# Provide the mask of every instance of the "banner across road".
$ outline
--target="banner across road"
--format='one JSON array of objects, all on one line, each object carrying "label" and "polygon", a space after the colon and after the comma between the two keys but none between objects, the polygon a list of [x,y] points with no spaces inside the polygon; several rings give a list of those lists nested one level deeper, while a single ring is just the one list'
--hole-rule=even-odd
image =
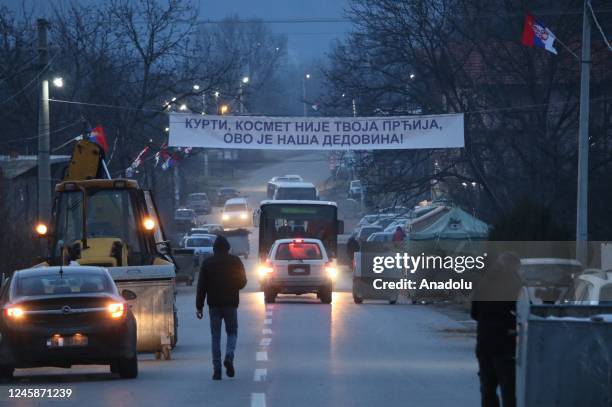
[{"label": "banner across road", "polygon": [[454,114],[422,116],[374,117],[275,117],[253,116],[206,116],[188,113],[170,113],[169,145],[176,147],[189,147],[247,149],[290,150],[364,150],[457,148],[464,147],[464,114]]}]

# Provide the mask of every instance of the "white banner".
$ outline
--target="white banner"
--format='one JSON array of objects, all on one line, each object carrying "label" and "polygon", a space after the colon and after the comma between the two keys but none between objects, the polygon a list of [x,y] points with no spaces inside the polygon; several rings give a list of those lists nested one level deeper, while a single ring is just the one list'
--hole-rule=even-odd
[{"label": "white banner", "polygon": [[172,113],[170,117],[169,145],[176,147],[229,148],[234,149],[307,150],[356,150],[401,149],[458,148],[464,147],[464,114],[453,114],[428,116],[376,117],[318,117],[314,118],[298,117],[214,116],[204,116],[196,114]]}]

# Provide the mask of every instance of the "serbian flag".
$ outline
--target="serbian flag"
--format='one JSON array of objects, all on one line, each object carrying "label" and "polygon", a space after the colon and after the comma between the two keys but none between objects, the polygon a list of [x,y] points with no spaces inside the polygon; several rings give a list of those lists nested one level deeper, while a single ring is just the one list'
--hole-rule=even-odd
[{"label": "serbian flag", "polygon": [[89,137],[89,141],[93,142],[99,145],[106,153],[108,150],[108,145],[103,127],[99,125],[98,126],[91,130]]},{"label": "serbian flag", "polygon": [[522,36],[522,44],[528,47],[534,47],[534,46],[542,48],[552,53],[557,54],[557,51],[554,47],[555,35],[548,28],[538,21],[531,15],[527,14],[524,21],[524,26]]}]

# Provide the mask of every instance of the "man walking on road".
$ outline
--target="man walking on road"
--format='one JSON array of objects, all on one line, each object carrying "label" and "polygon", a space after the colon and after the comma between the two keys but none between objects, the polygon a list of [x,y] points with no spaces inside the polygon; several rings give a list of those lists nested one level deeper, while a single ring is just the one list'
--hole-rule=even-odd
[{"label": "man walking on road", "polygon": [[477,323],[476,354],[479,366],[479,373],[482,407],[500,407],[500,402],[496,391],[499,386],[503,407],[516,407],[515,380],[516,304],[516,300],[523,284],[519,276],[520,260],[517,256],[511,253],[502,253],[493,266],[493,270],[488,270],[475,291],[471,311],[471,316]]},{"label": "man walking on road", "polygon": [[197,289],[196,302],[197,318],[202,320],[204,303],[206,299],[209,307],[210,325],[212,340],[213,380],[221,380],[221,324],[224,320],[227,337],[227,343],[225,357],[223,364],[226,369],[227,377],[233,377],[235,373],[233,362],[237,338],[238,323],[237,318],[237,311],[239,303],[239,292],[247,283],[246,273],[242,261],[236,256],[229,254],[230,245],[226,238],[218,235],[213,246],[214,255],[203,262],[200,270]]}]

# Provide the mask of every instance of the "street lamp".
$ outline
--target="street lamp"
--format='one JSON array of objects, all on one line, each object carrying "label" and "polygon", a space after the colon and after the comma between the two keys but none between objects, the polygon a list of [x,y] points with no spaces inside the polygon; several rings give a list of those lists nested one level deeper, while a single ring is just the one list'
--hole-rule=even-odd
[{"label": "street lamp", "polygon": [[308,116],[307,106],[306,101],[306,81],[310,79],[312,74],[306,73],[302,79],[302,89],[303,109],[303,115],[304,117]]},{"label": "street lamp", "polygon": [[187,105],[185,104],[181,104],[179,108],[179,110],[183,111],[187,110]]},{"label": "street lamp", "polygon": [[417,76],[413,73],[412,72],[409,76],[409,77],[411,80],[415,78]]},{"label": "street lamp", "polygon": [[224,104],[220,106],[220,111],[221,115],[224,115],[228,113],[229,111],[229,106],[226,104]]},{"label": "street lamp", "polygon": [[53,80],[53,84],[55,87],[62,88],[64,85],[63,78],[61,77],[55,77]]},{"label": "street lamp", "polygon": [[243,86],[248,84],[250,80],[249,76],[244,76],[241,81],[239,88],[239,104],[240,114],[244,114],[245,109],[244,106],[244,91]]},{"label": "street lamp", "polygon": [[193,87],[193,89],[197,91],[198,89],[199,91],[200,87],[198,84],[194,84]]}]

